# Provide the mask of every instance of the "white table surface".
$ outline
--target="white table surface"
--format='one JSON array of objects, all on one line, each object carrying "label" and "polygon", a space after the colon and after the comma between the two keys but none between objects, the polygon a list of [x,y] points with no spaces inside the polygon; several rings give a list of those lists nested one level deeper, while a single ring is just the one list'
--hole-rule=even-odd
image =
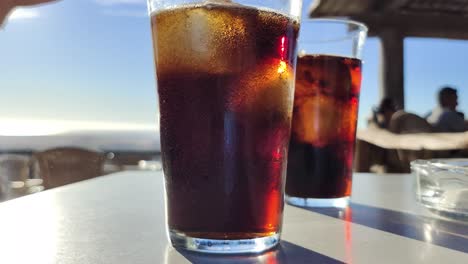
[{"label": "white table surface", "polygon": [[341,218],[286,205],[281,245],[275,250],[260,255],[248,256],[211,256],[177,251],[169,245],[166,235],[164,211],[163,177],[161,171],[129,171],[109,175],[0,203],[0,263],[62,263],[66,264],[87,263],[255,263],[468,263],[468,225],[450,222],[440,219],[415,202],[412,195],[412,178],[409,174],[395,175],[354,174],[352,206],[341,214]]}]

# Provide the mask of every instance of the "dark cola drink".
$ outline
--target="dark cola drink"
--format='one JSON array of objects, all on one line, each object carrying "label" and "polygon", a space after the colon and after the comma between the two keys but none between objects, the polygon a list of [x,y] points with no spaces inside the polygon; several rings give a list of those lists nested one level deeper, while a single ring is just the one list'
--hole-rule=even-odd
[{"label": "dark cola drink", "polygon": [[167,215],[170,232],[190,237],[229,240],[257,238],[277,234],[281,226],[283,206],[283,185],[286,169],[287,146],[289,141],[293,95],[295,50],[298,27],[297,20],[278,13],[227,3],[222,4],[207,3],[198,5],[187,5],[152,13],[152,25],[159,99],[161,147],[167,197]]},{"label": "dark cola drink", "polygon": [[294,102],[292,127],[288,163],[286,190],[288,196],[300,198],[339,198],[351,196],[351,188],[352,164],[356,130],[358,103],[361,78],[361,61],[357,59],[323,55],[307,55],[298,58],[297,64],[295,97]]}]

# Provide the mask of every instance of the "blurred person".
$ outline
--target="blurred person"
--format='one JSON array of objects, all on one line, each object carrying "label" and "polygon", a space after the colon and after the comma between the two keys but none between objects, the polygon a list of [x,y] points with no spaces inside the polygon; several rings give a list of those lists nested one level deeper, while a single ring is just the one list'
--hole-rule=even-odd
[{"label": "blurred person", "polygon": [[457,89],[447,86],[440,89],[438,93],[438,101],[439,105],[427,116],[426,120],[435,128],[436,132],[463,132],[467,130],[466,122],[465,122],[463,113],[456,110],[458,104],[458,100]]},{"label": "blurred person", "polygon": [[0,27],[2,26],[5,19],[10,12],[16,7],[26,6],[30,6],[49,2],[56,1],[57,0],[0,0]]},{"label": "blurred person", "polygon": [[374,109],[373,109],[371,118],[369,119],[368,124],[371,125],[375,125],[379,127],[379,128],[388,129],[389,124],[393,114],[397,111],[397,108],[395,103],[394,103],[393,99],[386,97],[381,100],[381,101],[378,107]]}]

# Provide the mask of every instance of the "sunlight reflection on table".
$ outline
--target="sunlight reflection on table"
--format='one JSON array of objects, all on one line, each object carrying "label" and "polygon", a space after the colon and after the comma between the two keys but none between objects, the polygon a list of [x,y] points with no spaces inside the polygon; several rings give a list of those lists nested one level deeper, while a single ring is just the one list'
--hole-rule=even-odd
[{"label": "sunlight reflection on table", "polygon": [[[43,199],[20,199],[10,202],[6,202],[2,205],[4,215],[0,216],[0,234],[4,237],[10,238],[10,240],[0,240],[0,249],[2,255],[2,259],[7,261],[4,263],[36,263],[36,260],[41,260],[41,263],[55,263],[55,259],[58,241],[58,221],[60,213],[60,208],[55,204],[55,200],[53,196],[49,195],[41,197]],[[28,202],[28,210],[24,210],[25,208],[17,203]],[[1,250],[3,248],[13,249],[8,251]],[[22,227],[20,228],[11,228],[13,227]]]}]

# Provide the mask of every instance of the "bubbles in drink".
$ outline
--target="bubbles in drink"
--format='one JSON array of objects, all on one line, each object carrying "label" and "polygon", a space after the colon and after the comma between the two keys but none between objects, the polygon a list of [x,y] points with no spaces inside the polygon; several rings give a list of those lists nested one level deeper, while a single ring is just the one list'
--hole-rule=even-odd
[{"label": "bubbles in drink", "polygon": [[[154,43],[157,43],[157,68],[162,73],[175,71],[196,72],[219,74],[237,73],[254,64],[256,58],[242,58],[244,54],[255,52],[255,15],[256,9],[248,9],[245,13],[252,13],[240,18],[239,12],[233,12],[224,5],[210,1],[206,6],[194,7],[181,7],[168,11],[163,11],[154,16],[153,23],[157,38]],[[213,13],[213,9],[218,10]],[[236,6],[231,4],[227,6]]]},{"label": "bubbles in drink", "polygon": [[269,114],[273,112],[290,112],[284,110],[290,108],[293,95],[291,89],[284,89],[284,87],[291,87],[293,84],[293,68],[280,59],[268,59],[245,73],[237,81],[233,82],[231,92],[228,97],[228,102],[230,110],[237,112],[242,112],[254,114]]}]

